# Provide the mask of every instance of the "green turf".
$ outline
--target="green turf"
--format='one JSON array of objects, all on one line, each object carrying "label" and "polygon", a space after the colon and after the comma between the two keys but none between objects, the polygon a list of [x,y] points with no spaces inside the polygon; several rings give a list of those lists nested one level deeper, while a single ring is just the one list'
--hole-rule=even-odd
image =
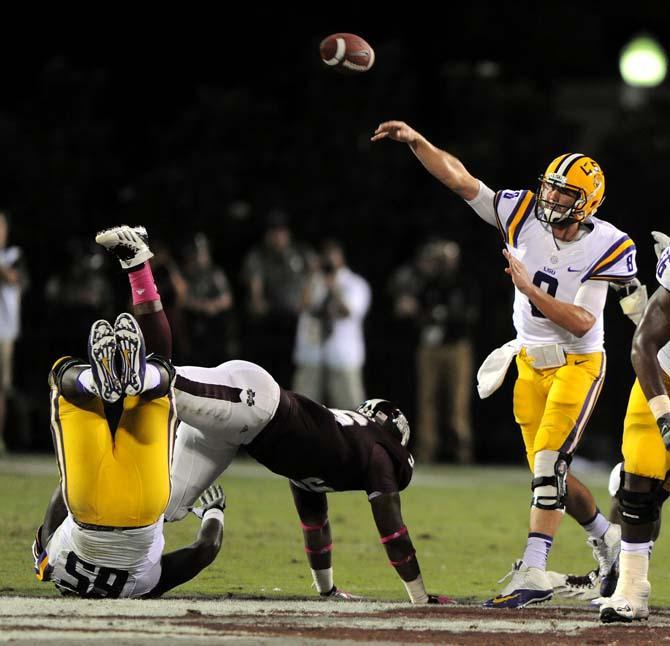
[{"label": "green turf", "polygon": [[[427,589],[461,598],[485,599],[501,589],[497,582],[523,552],[528,519],[529,487],[527,475],[522,469],[445,467],[418,470],[415,480],[402,495],[404,517],[417,551]],[[228,498],[224,546],[215,563],[194,580],[171,594],[205,595],[302,596],[313,594],[309,569],[303,549],[302,535],[286,481],[248,463],[233,467],[222,479]],[[57,477],[48,473],[51,462],[41,459],[41,474],[28,474],[22,460],[0,463],[0,505],[3,529],[0,535],[0,594],[41,595],[57,594],[53,586],[39,583],[33,578],[30,545]],[[329,494],[330,517],[334,540],[335,583],[350,592],[381,599],[405,599],[405,591],[393,568],[389,566],[375,529],[364,492]],[[585,574],[594,564],[583,530],[566,517],[550,556],[550,569]],[[662,565],[670,554],[670,550],[662,539],[655,548],[650,575],[654,605],[670,605],[670,575]],[[193,517],[166,526],[167,548],[171,549],[193,541],[199,522]],[[586,477],[600,505],[607,509],[608,502],[603,474],[596,479]]]}]

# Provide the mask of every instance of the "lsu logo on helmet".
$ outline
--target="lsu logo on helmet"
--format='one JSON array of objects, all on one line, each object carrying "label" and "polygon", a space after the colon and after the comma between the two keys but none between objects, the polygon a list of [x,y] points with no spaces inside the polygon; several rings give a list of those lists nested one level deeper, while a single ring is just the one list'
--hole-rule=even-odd
[{"label": "lsu logo on helmet", "polygon": [[538,219],[553,225],[566,226],[574,222],[582,222],[595,213],[604,200],[605,188],[605,176],[598,163],[590,157],[579,153],[567,153],[555,158],[548,166],[544,174],[540,177],[535,214]]}]

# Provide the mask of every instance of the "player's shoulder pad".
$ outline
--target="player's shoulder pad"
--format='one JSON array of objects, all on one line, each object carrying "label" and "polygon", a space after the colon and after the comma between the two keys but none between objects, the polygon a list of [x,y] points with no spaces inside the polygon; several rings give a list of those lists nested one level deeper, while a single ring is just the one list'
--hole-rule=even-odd
[{"label": "player's shoulder pad", "polygon": [[505,243],[517,246],[520,234],[524,226],[535,210],[535,194],[529,190],[515,190],[505,189],[496,192],[494,199],[494,208],[498,227]]},{"label": "player's shoulder pad", "polygon": [[595,218],[591,218],[595,228],[589,238],[589,251],[593,260],[582,277],[581,282],[589,280],[602,280],[612,282],[624,283],[633,279],[637,275],[636,254],[636,247],[634,242],[628,235],[611,224]]},{"label": "player's shoulder pad", "polygon": [[656,268],[656,277],[661,286],[662,286],[670,291],[670,247],[666,247],[659,256]]}]

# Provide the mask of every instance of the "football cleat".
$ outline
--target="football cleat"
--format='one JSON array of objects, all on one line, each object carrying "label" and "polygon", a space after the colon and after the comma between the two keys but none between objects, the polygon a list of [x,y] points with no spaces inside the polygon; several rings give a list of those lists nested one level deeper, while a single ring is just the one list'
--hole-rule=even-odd
[{"label": "football cleat", "polygon": [[578,599],[586,601],[590,601],[600,596],[600,591],[601,579],[599,575],[599,571],[597,568],[582,576],[548,571],[547,575],[553,587],[554,594],[561,597]]},{"label": "football cleat", "polygon": [[146,355],[144,338],[140,328],[133,316],[127,313],[120,313],[117,318],[114,327],[114,333],[117,349],[121,364],[121,372],[120,379],[124,392],[128,395],[138,395],[143,391],[146,368]]},{"label": "football cleat", "polygon": [[612,524],[600,539],[591,538],[587,539],[588,544],[592,546],[594,558],[599,562],[599,572],[601,573],[600,592],[600,597],[608,597],[613,594],[617,584],[618,576],[618,562],[621,544],[621,527],[617,524]]},{"label": "football cleat", "polygon": [[330,591],[320,593],[321,597],[335,600],[348,601],[360,601],[364,598],[338,589],[334,584]]},{"label": "football cleat", "polygon": [[538,568],[524,566],[523,560],[516,560],[512,571],[499,580],[499,584],[511,575],[511,582],[503,589],[499,595],[487,601],[482,605],[487,608],[496,608],[519,609],[529,605],[550,600],[553,595],[553,589],[546,572]]},{"label": "football cleat", "polygon": [[88,353],[93,379],[98,396],[106,402],[113,403],[119,400],[123,394],[123,389],[115,368],[116,342],[114,330],[108,321],[100,319],[92,324],[88,342]]},{"label": "football cleat", "polygon": [[124,269],[129,269],[139,265],[150,259],[153,255],[148,245],[148,235],[146,229],[142,226],[131,227],[127,225],[123,225],[101,231],[96,236],[95,241],[108,251],[115,255]]},{"label": "football cleat", "polygon": [[604,600],[600,607],[600,620],[604,623],[622,622],[627,623],[648,619],[649,615],[648,601],[651,587],[648,581],[642,581],[635,584],[635,589],[633,593],[624,595],[615,592],[613,596]]}]

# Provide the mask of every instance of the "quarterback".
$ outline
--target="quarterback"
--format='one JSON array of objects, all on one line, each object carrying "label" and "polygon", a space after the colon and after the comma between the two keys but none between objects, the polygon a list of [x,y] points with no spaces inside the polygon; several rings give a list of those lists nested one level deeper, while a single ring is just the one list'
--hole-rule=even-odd
[{"label": "quarterback", "polygon": [[174,371],[169,362],[157,356],[146,358],[142,333],[135,319],[125,312],[117,317],[114,326],[102,319],[93,323],[88,344],[90,365],[68,356],[57,361],[50,374],[52,435],[61,478],[33,544],[37,580],[54,583],[62,593],[89,598],[155,597],[190,579],[213,561],[221,547],[225,501],[223,490],[215,485],[203,493],[201,506],[193,510],[203,520],[195,543],[183,549],[163,555],[163,520],[170,493],[170,470],[176,421],[173,390]]},{"label": "quarterback", "polygon": [[[200,493],[226,469],[242,445],[248,454],[272,471],[288,478],[303,533],[304,545],[316,589],[322,596],[337,599],[352,599],[351,595],[338,589],[333,582],[332,553],[333,545],[327,507],[326,492],[360,490],[366,492],[380,537],[390,562],[402,580],[412,603],[448,604],[449,599],[426,592],[410,534],[402,518],[399,492],[407,487],[412,477],[414,461],[407,448],[410,432],[408,421],[401,411],[389,401],[376,399],[366,401],[354,411],[328,409],[312,400],[281,388],[269,373],[259,366],[245,361],[233,360],[211,368],[191,366],[176,367],[175,392],[179,423],[171,473],[172,489],[165,519],[176,520],[185,515]],[[98,233],[96,241],[115,255],[128,273],[134,310],[151,349],[170,355],[170,331],[151,272],[146,231],[143,227],[132,228],[124,225]]]},{"label": "quarterback", "polygon": [[439,148],[402,121],[391,121],[380,124],[371,141],[388,138],[406,144],[429,172],[468,203],[482,219],[499,230],[505,246],[503,251],[515,289],[513,320],[517,335],[513,344],[518,375],[514,390],[513,411],[523,436],[528,464],[533,474],[529,533],[523,557],[514,564],[510,583],[485,606],[493,608],[519,608],[552,598],[552,585],[546,573],[547,558],[565,509],[581,523],[597,549],[603,588],[609,588],[620,546],[620,526],[612,525],[598,509],[588,489],[569,473],[570,463],[601,390],[605,374],[603,314],[609,282],[629,283],[636,277],[635,244],[625,233],[594,215],[604,200],[605,178],[600,166],[590,157],[577,153],[562,154],[551,162],[542,176],[537,190],[493,190],[470,174],[459,159]]}]

